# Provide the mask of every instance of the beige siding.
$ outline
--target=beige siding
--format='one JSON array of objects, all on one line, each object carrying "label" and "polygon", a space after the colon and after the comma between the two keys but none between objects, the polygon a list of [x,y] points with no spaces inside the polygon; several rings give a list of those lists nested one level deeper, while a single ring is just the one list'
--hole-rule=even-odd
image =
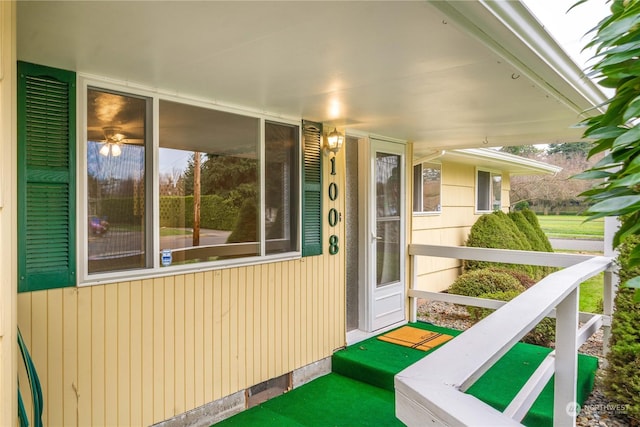
[{"label": "beige siding", "polygon": [[17,317],[16,294],[17,279],[16,238],[16,178],[16,94],[17,80],[15,72],[16,57],[15,34],[16,26],[15,1],[1,1],[0,6],[0,182],[0,425],[5,426],[16,425],[17,415],[17,377],[16,373],[18,356],[16,330]]},{"label": "beige siding", "polygon": [[71,289],[62,289],[19,294],[20,325],[40,375],[46,403],[44,417],[45,425],[146,425],[157,422],[326,357],[345,343],[343,280],[326,280],[323,270],[335,278],[340,272],[340,257],[325,256],[172,277]]},{"label": "beige siding", "polygon": [[[470,229],[480,215],[475,212],[475,182],[476,168],[472,165],[444,162],[442,166],[441,213],[435,214],[414,215],[412,221],[412,243],[418,243],[457,246],[463,245],[468,235]],[[421,257],[418,262],[416,288],[425,290],[438,291],[446,289],[460,273],[462,262],[455,260]],[[504,174],[502,184],[502,206],[504,211],[508,211],[509,205],[509,193],[510,183],[508,174]]]}]

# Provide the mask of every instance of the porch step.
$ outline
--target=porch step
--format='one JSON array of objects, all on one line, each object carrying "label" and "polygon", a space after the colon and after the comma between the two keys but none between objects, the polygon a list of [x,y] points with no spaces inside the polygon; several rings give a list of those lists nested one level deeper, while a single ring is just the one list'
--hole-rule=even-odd
[{"label": "porch step", "polygon": [[[397,373],[430,353],[381,341],[374,337],[351,346],[334,354],[332,358],[332,368],[333,372],[355,379],[392,392],[394,390],[393,379]],[[467,392],[499,410],[503,411],[525,382],[552,349],[523,343],[518,343],[506,354],[473,385]],[[553,426],[553,378],[552,378],[536,401],[523,421],[524,426]],[[578,403],[582,405],[593,388],[598,362],[597,358],[585,355],[578,355],[578,378],[577,397]],[[456,336],[463,332],[419,322],[411,325],[422,329]]]},{"label": "porch step", "polygon": [[379,426],[400,427],[404,425],[395,416],[394,393],[335,373],[331,373],[313,381],[216,424],[215,427],[255,426],[266,427],[304,427],[337,426],[347,427],[362,426]]}]

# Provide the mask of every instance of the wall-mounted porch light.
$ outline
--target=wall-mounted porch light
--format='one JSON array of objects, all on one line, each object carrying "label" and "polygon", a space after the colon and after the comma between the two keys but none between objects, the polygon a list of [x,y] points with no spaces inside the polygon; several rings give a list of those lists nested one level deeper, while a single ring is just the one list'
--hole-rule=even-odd
[{"label": "wall-mounted porch light", "polygon": [[343,144],[344,140],[344,136],[335,128],[332,132],[328,134],[324,148],[326,153],[332,151],[335,155],[340,150]]}]

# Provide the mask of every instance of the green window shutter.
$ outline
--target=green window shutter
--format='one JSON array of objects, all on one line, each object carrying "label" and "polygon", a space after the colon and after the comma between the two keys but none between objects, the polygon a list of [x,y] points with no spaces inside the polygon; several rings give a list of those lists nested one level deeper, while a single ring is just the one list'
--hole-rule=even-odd
[{"label": "green window shutter", "polygon": [[19,280],[18,289],[22,292],[76,285],[75,266],[75,187],[75,153],[76,77],[74,72],[51,68],[18,61],[18,276]]},{"label": "green window shutter", "polygon": [[321,145],[322,131],[322,124],[303,120],[303,194],[302,207],[303,211],[302,220],[302,256],[310,256],[322,254],[322,149]]}]

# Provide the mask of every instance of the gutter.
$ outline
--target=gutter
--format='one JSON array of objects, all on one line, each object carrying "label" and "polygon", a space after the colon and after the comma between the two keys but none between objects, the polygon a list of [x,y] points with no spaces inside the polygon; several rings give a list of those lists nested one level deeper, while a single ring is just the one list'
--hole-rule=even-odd
[{"label": "gutter", "polygon": [[521,73],[536,83],[551,96],[584,117],[604,112],[602,105],[606,102],[607,98],[597,84],[587,77],[584,73],[558,44],[524,5],[518,1],[497,1],[477,0],[475,1],[429,1],[429,3],[453,20],[464,30],[483,43],[496,54],[508,62]]}]

